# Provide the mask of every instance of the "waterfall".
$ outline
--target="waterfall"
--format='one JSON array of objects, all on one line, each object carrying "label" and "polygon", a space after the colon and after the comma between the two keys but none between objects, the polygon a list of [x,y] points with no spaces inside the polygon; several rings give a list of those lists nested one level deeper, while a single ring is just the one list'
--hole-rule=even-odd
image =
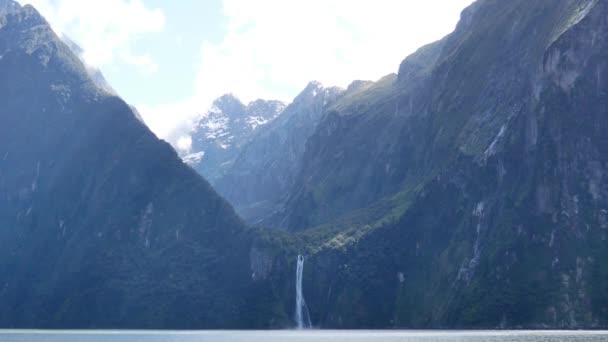
[{"label": "waterfall", "polygon": [[296,283],[296,296],[295,319],[298,329],[303,329],[312,327],[308,309],[305,302],[302,291],[302,278],[303,274],[304,258],[302,255],[298,255],[297,260]]}]

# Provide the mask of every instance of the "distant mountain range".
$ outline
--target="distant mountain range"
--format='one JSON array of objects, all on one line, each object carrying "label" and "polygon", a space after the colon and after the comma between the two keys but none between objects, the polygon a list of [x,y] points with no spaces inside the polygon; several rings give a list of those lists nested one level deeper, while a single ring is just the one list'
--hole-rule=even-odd
[{"label": "distant mountain range", "polygon": [[241,150],[263,126],[271,122],[282,113],[286,105],[279,101],[271,101],[257,100],[246,106],[237,98],[229,93],[214,101],[211,108],[197,121],[191,134],[192,142],[191,151],[184,156],[184,161],[193,167],[202,175],[212,182],[221,177],[233,164]]},{"label": "distant mountain range", "polygon": [[232,95],[225,95],[214,102],[212,109],[201,118],[192,133],[192,153],[184,157],[185,161],[207,178],[220,194],[229,199],[241,216],[251,223],[257,222],[271,215],[279,206],[285,194],[290,188],[295,178],[307,139],[312,135],[317,124],[325,114],[325,109],[343,94],[344,90],[337,88],[326,88],[317,82],[311,82],[296,98],[289,106],[277,101],[257,100],[245,106]]},{"label": "distant mountain range", "polygon": [[[182,159],[135,118],[130,107],[113,94],[103,91],[71,48],[60,40],[33,7],[0,0],[0,207],[0,327],[102,328],[283,328],[295,326],[296,265],[304,263],[302,285],[314,327],[331,328],[608,328],[608,185],[608,2],[600,0],[527,1],[479,0],[464,10],[454,32],[406,57],[398,71],[375,82],[355,81],[345,90],[311,82],[291,104],[259,100],[246,105],[230,94],[220,97],[192,131],[192,152]],[[233,205],[247,226],[220,195]],[[210,181],[212,187],[194,169]]]}]

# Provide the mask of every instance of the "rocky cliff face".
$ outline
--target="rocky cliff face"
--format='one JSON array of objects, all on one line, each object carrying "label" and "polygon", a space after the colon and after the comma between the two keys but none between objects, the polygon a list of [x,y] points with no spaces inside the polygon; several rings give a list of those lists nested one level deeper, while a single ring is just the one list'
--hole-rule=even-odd
[{"label": "rocky cliff face", "polygon": [[325,87],[317,82],[311,82],[294,100],[284,111],[282,115],[259,131],[253,139],[243,147],[235,161],[220,179],[214,182],[215,188],[234,205],[241,216],[250,223],[256,223],[274,213],[283,199],[286,193],[293,183],[301,164],[301,158],[304,153],[306,141],[314,131],[318,123],[325,114],[327,108],[341,96],[344,91],[338,88]]},{"label": "rocky cliff face", "polygon": [[193,131],[191,132],[192,146],[190,153],[184,156],[184,160],[202,175],[214,183],[226,173],[232,166],[242,150],[264,126],[276,119],[285,109],[285,104],[279,101],[256,100],[245,106],[235,96],[228,94],[215,100],[210,110],[198,120]]},{"label": "rocky cliff face", "polygon": [[[485,21],[482,16],[493,17],[490,8],[500,6],[489,1],[479,1],[463,12],[463,19],[454,33],[440,41],[421,49],[403,62],[397,80],[389,76],[370,89],[352,97],[346,97],[332,108],[308,143],[304,163],[305,167],[290,194],[283,226],[295,230],[316,225],[341,216],[354,209],[365,207],[384,197],[421,184],[429,175],[442,169],[457,154],[476,156],[483,154],[495,139],[505,133],[506,123],[526,107],[531,85],[538,81],[530,75],[537,75],[543,63],[549,44],[578,20],[585,12],[576,3],[567,1],[550,5],[546,3],[525,6],[517,3],[506,9],[510,15],[499,18],[498,22]],[[532,16],[543,10],[548,12],[543,21],[534,22]],[[573,18],[556,12],[555,7],[572,14]],[[566,85],[575,74],[570,74],[562,81]]]},{"label": "rocky cliff face", "polygon": [[291,326],[294,309],[296,255],[305,254],[304,291],[314,325],[329,328],[608,328],[608,210],[607,69],[608,3],[598,0],[526,1],[479,0],[465,11],[454,33],[404,59],[397,75],[390,75],[375,83],[355,82],[346,92],[312,83],[278,118],[257,133],[215,184],[232,202],[253,210],[250,218],[271,213],[269,220],[289,231],[245,229],[228,204],[134,117],[125,102],[95,87],[79,59],[56,37],[42,17],[29,5],[0,17],[0,242],[0,325],[7,327],[251,328]]},{"label": "rocky cliff face", "polygon": [[607,272],[604,264],[608,251],[606,227],[608,141],[603,133],[608,123],[605,86],[608,7],[605,1],[583,0],[544,2],[482,0],[465,10],[455,33],[420,50],[402,63],[398,77],[390,76],[350,98],[344,97],[331,108],[306,145],[302,170],[291,192],[283,221],[287,229],[305,231],[295,234],[308,254],[304,288],[314,322],[325,327],[463,327],[590,328],[608,325]]}]

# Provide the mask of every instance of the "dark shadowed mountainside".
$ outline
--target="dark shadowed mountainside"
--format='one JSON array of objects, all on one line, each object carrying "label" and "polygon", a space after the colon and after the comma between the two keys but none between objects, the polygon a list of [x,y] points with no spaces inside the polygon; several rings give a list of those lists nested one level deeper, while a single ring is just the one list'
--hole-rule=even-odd
[{"label": "dark shadowed mountainside", "polygon": [[[32,7],[0,0],[0,327],[106,328],[282,328],[294,326],[296,257],[304,254],[303,289],[314,327],[335,328],[608,328],[608,69],[608,2],[601,0],[478,0],[464,11],[455,32],[405,58],[397,73],[373,82],[354,82],[346,91],[312,83],[279,115],[259,115],[266,124],[255,129],[219,123],[247,122],[247,106],[227,96],[201,125],[203,159],[214,160],[214,168],[206,171],[216,187],[248,220],[281,229],[247,229],[228,204],[165,143],[157,139],[135,116],[127,104],[96,86],[81,62]],[[236,126],[244,128],[246,139],[236,144]]]},{"label": "dark shadowed mountainside", "polygon": [[250,244],[247,231],[228,203],[218,196],[204,180],[183,163],[168,144],[157,139],[133,114],[132,110],[120,99],[97,87],[78,58],[55,34],[34,8],[3,0],[0,4],[0,137],[0,325],[6,328],[102,328],[106,327],[161,328],[246,327],[254,323],[243,317],[251,275],[249,259]]}]

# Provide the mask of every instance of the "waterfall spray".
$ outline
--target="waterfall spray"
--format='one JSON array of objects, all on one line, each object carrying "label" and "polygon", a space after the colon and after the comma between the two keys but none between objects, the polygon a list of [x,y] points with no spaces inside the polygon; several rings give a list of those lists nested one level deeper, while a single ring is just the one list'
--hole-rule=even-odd
[{"label": "waterfall spray", "polygon": [[305,302],[302,291],[302,278],[303,274],[304,258],[302,255],[298,255],[297,261],[296,282],[296,296],[295,319],[298,330],[299,329],[311,328],[312,327],[308,309]]}]

